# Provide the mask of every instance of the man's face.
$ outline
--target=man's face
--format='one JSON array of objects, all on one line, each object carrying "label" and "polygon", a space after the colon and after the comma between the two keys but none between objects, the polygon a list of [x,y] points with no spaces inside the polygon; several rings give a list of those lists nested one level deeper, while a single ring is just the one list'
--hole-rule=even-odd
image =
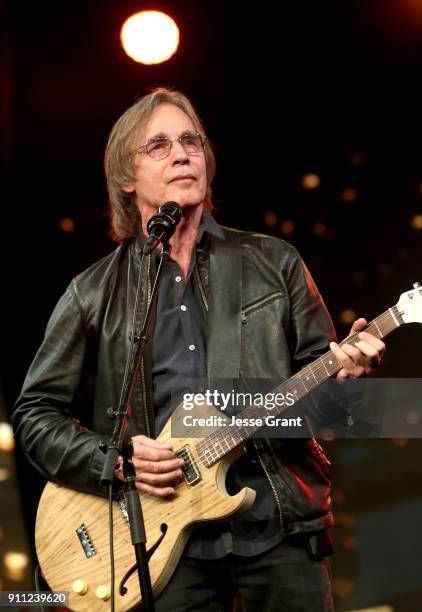
[{"label": "man's face", "polygon": [[[187,154],[180,143],[176,139],[172,144],[169,155],[163,159],[155,159],[149,156],[145,148],[140,149],[139,153],[134,156],[134,173],[136,180],[124,188],[128,191],[136,193],[138,207],[143,218],[147,219],[160,206],[168,201],[174,201],[183,206],[200,205],[204,201],[207,187],[205,155],[202,147],[199,153],[193,154]],[[165,136],[172,140],[178,138],[186,132],[196,132],[195,127],[189,117],[179,108],[171,104],[163,104],[155,109],[145,129],[138,134],[134,144],[134,149],[152,139]]]}]

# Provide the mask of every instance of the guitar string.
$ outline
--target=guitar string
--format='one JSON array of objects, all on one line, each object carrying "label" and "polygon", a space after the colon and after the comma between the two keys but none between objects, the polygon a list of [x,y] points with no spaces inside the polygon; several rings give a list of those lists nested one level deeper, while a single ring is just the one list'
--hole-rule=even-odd
[{"label": "guitar string", "polygon": [[[202,462],[215,461],[249,437],[251,432],[252,433],[258,429],[251,427],[251,431],[248,431],[248,427],[244,425],[243,429],[246,434],[240,433],[235,437],[232,433],[226,436],[225,431],[228,428],[221,428],[205,438],[197,444],[198,455]],[[309,380],[309,377],[303,376],[309,371],[313,376],[318,385],[327,378],[326,374],[331,375],[323,360],[330,357],[330,366],[332,361],[330,353],[333,351],[329,351],[321,357],[321,366],[317,361],[303,369],[296,378],[292,377],[295,383],[302,383],[305,390],[305,394],[313,390],[307,387],[305,380]],[[389,328],[394,329],[397,325],[392,316],[389,310],[388,310],[369,323],[365,330],[373,330],[378,338],[385,336],[391,329],[381,331],[380,327],[384,327],[384,323],[388,320],[390,324],[394,321],[394,326]],[[354,339],[358,336],[359,332],[356,333],[340,342],[340,346],[346,343],[352,343]],[[322,380],[319,382],[314,374],[326,371]],[[293,389],[297,385],[288,383],[287,388]],[[341,364],[336,360],[337,365],[336,372]],[[223,447],[223,443],[227,446],[226,451]]]},{"label": "guitar string", "polygon": [[[253,433],[262,427],[256,428],[251,427],[250,433],[247,426],[242,427],[246,434],[245,438],[242,434],[235,437],[232,433],[225,435],[226,426],[199,440],[195,447],[197,452],[198,460],[190,456],[190,462],[199,472],[200,463],[206,467],[211,467],[215,462],[237,446],[249,438],[251,433]],[[323,360],[328,358],[332,361],[331,354],[334,359],[334,353],[330,350],[285,382],[280,386],[286,385],[293,390],[298,385],[290,383],[293,380],[298,383],[302,383],[305,389],[305,393],[299,399],[314,389],[307,389],[303,374],[309,371],[313,376],[318,386],[334,373],[330,374]],[[395,328],[397,327],[397,323],[389,310],[393,310],[395,315],[399,315],[397,307],[393,306],[368,324],[364,331],[371,329],[376,337],[382,338]],[[339,347],[347,343],[350,344],[358,337],[359,332],[356,333],[340,342]],[[316,377],[321,371],[324,375],[320,381]],[[390,324],[385,331],[380,329],[388,322]],[[227,447],[227,451],[222,448],[222,441]],[[249,405],[245,410],[254,407]],[[213,462],[209,465],[206,463],[211,460]],[[390,328],[392,322],[394,326]],[[337,364],[342,365],[337,360]],[[230,438],[233,442],[229,442]],[[219,452],[217,448],[221,449]]]}]

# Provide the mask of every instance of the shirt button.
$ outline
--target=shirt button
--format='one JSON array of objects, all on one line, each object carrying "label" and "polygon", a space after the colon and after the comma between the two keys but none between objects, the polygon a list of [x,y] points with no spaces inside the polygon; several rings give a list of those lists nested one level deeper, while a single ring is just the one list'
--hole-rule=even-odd
[{"label": "shirt button", "polygon": [[182,311],[186,311],[187,309],[187,308],[183,303],[180,307],[180,308]]},{"label": "shirt button", "polygon": [[192,345],[188,345],[190,346],[188,347],[190,351],[194,351],[196,348],[197,347],[193,344],[190,344]]},{"label": "shirt button", "polygon": [[181,283],[182,277],[178,275],[178,276],[175,277],[175,281],[179,283],[180,281]]}]

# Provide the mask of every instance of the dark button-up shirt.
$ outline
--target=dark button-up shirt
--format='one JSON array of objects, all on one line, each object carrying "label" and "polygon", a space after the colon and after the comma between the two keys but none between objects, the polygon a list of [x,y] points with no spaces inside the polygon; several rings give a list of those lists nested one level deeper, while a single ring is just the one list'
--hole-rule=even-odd
[{"label": "dark button-up shirt", "polygon": [[[164,271],[159,292],[153,341],[152,358],[153,393],[157,436],[186,392],[196,392],[201,389],[187,386],[187,381],[206,380],[206,311],[200,293],[194,269],[196,262],[196,252],[193,252],[188,274],[185,280],[178,264],[170,259]],[[195,558],[219,558],[231,553],[248,556],[262,553],[281,541],[280,518],[271,486],[253,450],[233,465],[227,474],[226,485],[229,493],[234,494],[247,484],[258,492],[255,502],[250,509],[233,519],[217,524],[209,524],[194,531],[184,553]],[[224,234],[210,214],[204,213],[197,237],[197,245],[207,232],[222,239]]]}]

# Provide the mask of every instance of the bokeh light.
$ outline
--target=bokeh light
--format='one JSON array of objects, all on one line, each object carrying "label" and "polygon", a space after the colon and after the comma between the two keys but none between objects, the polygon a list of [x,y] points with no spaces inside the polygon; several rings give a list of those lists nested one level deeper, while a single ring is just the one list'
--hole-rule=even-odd
[{"label": "bokeh light", "polygon": [[148,65],[161,63],[167,60],[174,54],[178,47],[179,43],[179,30],[173,19],[164,13],[157,11],[143,11],[129,17],[124,24],[121,31],[121,39],[122,45],[127,55],[137,62]]},{"label": "bokeh light", "polygon": [[304,189],[310,190],[315,189],[320,186],[321,182],[320,178],[317,174],[311,173],[307,174],[305,174],[301,179],[301,184]]}]

